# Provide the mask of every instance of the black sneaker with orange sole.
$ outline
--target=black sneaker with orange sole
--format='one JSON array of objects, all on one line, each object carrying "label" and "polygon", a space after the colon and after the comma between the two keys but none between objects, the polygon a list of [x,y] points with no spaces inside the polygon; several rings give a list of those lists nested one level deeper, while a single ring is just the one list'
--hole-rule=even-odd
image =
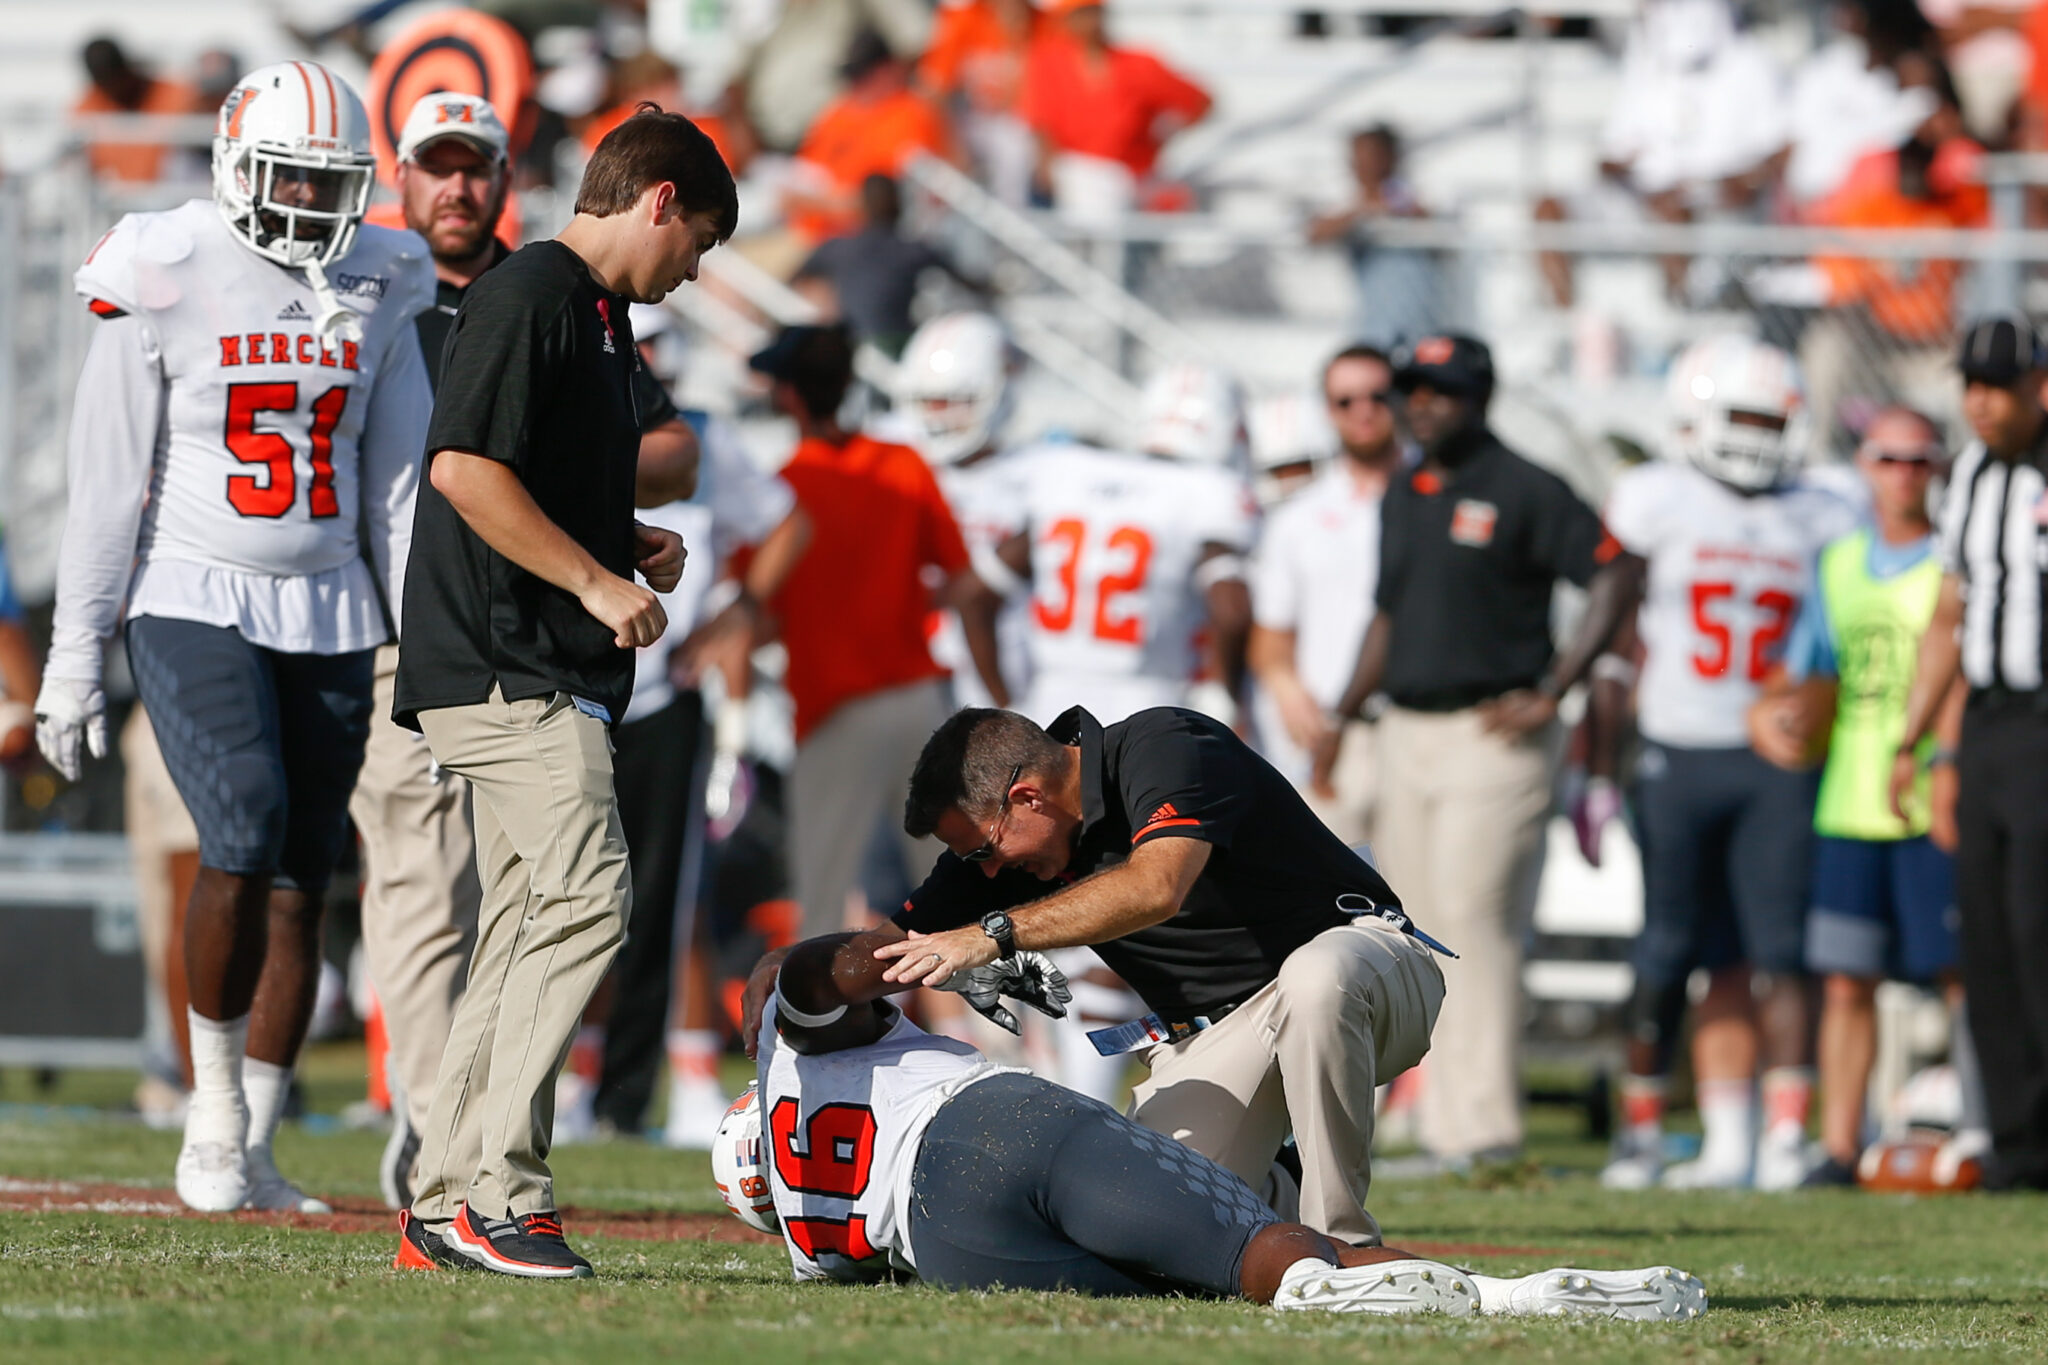
[{"label": "black sneaker with orange sole", "polygon": [[431,1230],[412,1215],[409,1210],[402,1210],[399,1215],[401,1241],[392,1264],[394,1269],[432,1271],[447,1269],[478,1269],[475,1262],[455,1252],[440,1235]]},{"label": "black sneaker with orange sole", "polygon": [[507,1219],[488,1219],[464,1204],[444,1235],[448,1248],[479,1267],[499,1273],[526,1278],[588,1278],[594,1274],[591,1264],[568,1246],[558,1216],[552,1212],[535,1213]]}]

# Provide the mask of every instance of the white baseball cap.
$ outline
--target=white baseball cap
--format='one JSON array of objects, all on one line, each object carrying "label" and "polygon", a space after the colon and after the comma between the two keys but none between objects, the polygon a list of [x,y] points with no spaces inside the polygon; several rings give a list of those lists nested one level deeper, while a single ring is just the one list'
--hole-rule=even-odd
[{"label": "white baseball cap", "polygon": [[398,161],[411,161],[424,146],[445,137],[461,137],[494,161],[506,161],[509,151],[509,135],[501,119],[490,102],[478,96],[451,92],[437,92],[423,97],[415,104],[405,123],[397,148]]}]

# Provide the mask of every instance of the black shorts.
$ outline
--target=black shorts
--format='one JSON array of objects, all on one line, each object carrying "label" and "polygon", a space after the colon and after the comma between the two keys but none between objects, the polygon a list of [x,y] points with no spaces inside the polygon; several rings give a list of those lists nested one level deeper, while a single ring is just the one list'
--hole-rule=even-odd
[{"label": "black shorts", "polygon": [[1744,961],[1764,971],[1802,973],[1818,774],[1786,772],[1746,749],[1685,749],[1646,743],[1638,761],[1636,801],[1645,883],[1645,924],[1636,946],[1635,968],[1641,982],[1654,988],[1681,983],[1694,967],[1713,969]]},{"label": "black shorts", "polygon": [[199,833],[201,865],[240,876],[273,876],[275,886],[317,894],[326,887],[347,836],[347,804],[363,759],[372,707],[374,649],[338,655],[288,654],[254,645],[234,629],[178,619],[143,616],[129,620],[125,631],[131,669],[169,773]]},{"label": "black shorts", "polygon": [[914,1169],[909,1234],[921,1281],[950,1289],[1072,1290],[1101,1295],[1238,1294],[1240,1261],[1253,1235],[1278,1219],[1242,1179],[1180,1143],[1141,1127],[1096,1101],[1032,1075],[1008,1074],[975,1083],[941,1107],[924,1136]]}]

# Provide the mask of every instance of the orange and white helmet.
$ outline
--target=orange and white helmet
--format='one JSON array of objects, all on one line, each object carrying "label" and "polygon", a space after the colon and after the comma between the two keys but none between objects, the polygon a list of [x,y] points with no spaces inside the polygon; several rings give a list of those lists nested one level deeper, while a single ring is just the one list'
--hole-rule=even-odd
[{"label": "orange and white helmet", "polygon": [[1685,351],[1670,370],[1668,393],[1679,453],[1709,476],[1744,493],[1766,491],[1792,479],[1804,462],[1808,423],[1801,375],[1794,359],[1780,348],[1742,334],[1726,333],[1703,338]]},{"label": "orange and white helmet", "polygon": [[714,1182],[728,1210],[749,1227],[771,1235],[780,1235],[781,1229],[763,1155],[761,1114],[758,1099],[758,1083],[750,1083],[745,1092],[728,1108],[719,1125],[712,1145],[711,1160]]},{"label": "orange and white helmet", "polygon": [[907,407],[917,433],[916,446],[927,461],[936,466],[952,465],[992,446],[1011,413],[1014,363],[1010,341],[1001,323],[988,313],[968,311],[942,315],[925,322],[909,340],[898,366],[895,397]]},{"label": "orange and white helmet", "polygon": [[323,267],[347,254],[368,206],[375,168],[368,116],[359,98],[342,78],[315,62],[288,61],[257,69],[240,80],[221,105],[212,146],[212,177],[216,204],[237,236],[260,255],[290,268]]},{"label": "orange and white helmet", "polygon": [[1146,453],[1197,464],[1243,468],[1245,461],[1242,402],[1237,382],[1221,370],[1199,364],[1180,362],[1169,364],[1152,377],[1143,390],[1138,417],[1137,445]]}]

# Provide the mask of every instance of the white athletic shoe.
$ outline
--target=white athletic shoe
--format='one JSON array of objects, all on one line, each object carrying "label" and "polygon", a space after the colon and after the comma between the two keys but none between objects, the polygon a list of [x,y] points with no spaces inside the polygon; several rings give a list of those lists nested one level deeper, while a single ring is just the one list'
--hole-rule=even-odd
[{"label": "white athletic shoe", "polygon": [[239,1141],[193,1141],[188,1139],[180,1151],[175,1168],[175,1187],[180,1200],[192,1209],[203,1212],[230,1212],[241,1208],[249,1197],[250,1183],[243,1149]]},{"label": "white athletic shoe", "polygon": [[1472,1315],[1478,1310],[1479,1294],[1470,1276],[1447,1265],[1419,1259],[1381,1262],[1357,1267],[1338,1267],[1316,1259],[1303,1259],[1286,1269],[1272,1305],[1277,1311],[1311,1311],[1389,1315],[1437,1313],[1460,1317]]},{"label": "white athletic shoe", "polygon": [[1759,1141],[1754,1164],[1754,1186],[1759,1190],[1776,1192],[1799,1188],[1817,1163],[1811,1155],[1803,1130],[1788,1123],[1782,1130],[1767,1132]]},{"label": "white athletic shoe", "polygon": [[1963,1161],[1974,1159],[1981,1162],[1990,1155],[1992,1147],[1989,1131],[1982,1128],[1961,1128],[1940,1145],[1935,1157],[1932,1168],[1932,1178],[1937,1185],[1944,1186],[1954,1184]]},{"label": "white athletic shoe", "polygon": [[334,1211],[332,1206],[317,1197],[308,1195],[279,1174],[272,1172],[269,1176],[252,1183],[245,1207],[256,1211],[290,1212],[312,1215],[331,1215]]},{"label": "white athletic shoe", "polygon": [[1660,1182],[1663,1188],[1678,1190],[1724,1189],[1749,1189],[1754,1181],[1750,1163],[1724,1160],[1710,1161],[1703,1158],[1667,1167]]},{"label": "white athletic shoe", "polygon": [[1613,1155],[1601,1174],[1601,1185],[1610,1190],[1637,1191],[1656,1188],[1664,1169],[1661,1141],[1636,1143],[1624,1138],[1616,1144]]},{"label": "white athletic shoe", "polygon": [[1709,1304],[1703,1285],[1696,1277],[1666,1265],[1635,1270],[1609,1271],[1555,1268],[1513,1280],[1474,1275],[1481,1312],[1490,1315],[1523,1316],[1587,1315],[1630,1321],[1683,1322],[1699,1316]]},{"label": "white athletic shoe", "polygon": [[668,1113],[663,1134],[663,1144],[671,1150],[711,1151],[725,1113],[731,1102],[714,1082],[694,1084],[672,1084]]}]

